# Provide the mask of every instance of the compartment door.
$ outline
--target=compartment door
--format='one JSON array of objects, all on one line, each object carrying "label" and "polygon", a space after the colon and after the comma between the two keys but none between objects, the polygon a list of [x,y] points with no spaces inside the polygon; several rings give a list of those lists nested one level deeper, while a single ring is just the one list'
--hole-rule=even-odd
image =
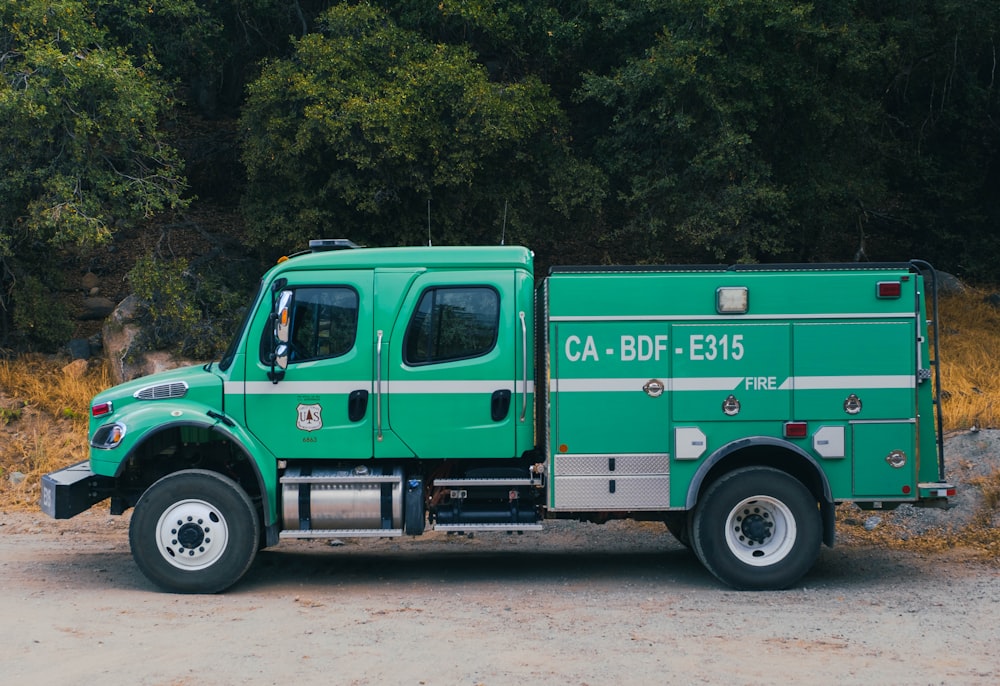
[{"label": "compartment door", "polygon": [[870,498],[891,500],[914,499],[916,461],[914,435],[916,426],[914,422],[859,422],[853,424],[853,467],[854,495],[859,498]]},{"label": "compartment door", "polygon": [[558,454],[619,454],[667,453],[669,444],[670,393],[666,390],[670,373],[670,351],[669,326],[662,322],[598,321],[561,321],[549,325],[551,372],[551,421],[552,451]]}]

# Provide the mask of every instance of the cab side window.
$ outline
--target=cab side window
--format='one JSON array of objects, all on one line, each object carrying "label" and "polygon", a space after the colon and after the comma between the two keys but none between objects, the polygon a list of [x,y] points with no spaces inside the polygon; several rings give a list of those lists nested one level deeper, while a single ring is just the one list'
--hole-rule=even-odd
[{"label": "cab side window", "polygon": [[[326,287],[303,287],[295,289],[290,319],[289,363],[330,358],[344,355],[354,347],[358,327],[359,295],[353,288],[342,286]],[[262,362],[266,363],[264,346],[262,345]],[[266,331],[264,337],[270,339],[270,332]]]},{"label": "cab side window", "polygon": [[407,327],[403,345],[403,357],[406,364],[414,366],[472,358],[486,354],[494,348],[498,333],[500,303],[498,291],[488,286],[464,286],[460,287],[433,287],[424,291]]}]

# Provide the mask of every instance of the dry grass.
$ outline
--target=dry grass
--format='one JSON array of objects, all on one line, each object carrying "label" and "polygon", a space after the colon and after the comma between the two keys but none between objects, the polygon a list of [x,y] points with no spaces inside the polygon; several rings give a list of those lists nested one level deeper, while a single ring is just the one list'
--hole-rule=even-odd
[{"label": "dry grass", "polygon": [[[26,356],[0,362],[0,453],[0,509],[37,509],[41,475],[86,458],[87,409],[92,396],[111,384],[106,366],[94,363],[82,377],[63,372],[63,363],[36,356]],[[944,421],[946,431],[967,429],[973,426],[1000,429],[1000,311],[983,301],[986,291],[971,290],[962,295],[941,299],[940,333]],[[984,508],[973,525],[958,533],[930,533],[911,540],[903,529],[889,522],[868,532],[857,523],[865,518],[856,509],[840,508],[841,529],[847,541],[883,546],[915,548],[929,552],[962,546],[990,559],[1000,558],[1000,530],[993,523],[1000,510],[1000,470],[962,486],[977,488],[983,492]]]},{"label": "dry grass", "polygon": [[1000,311],[984,301],[985,291],[970,290],[964,294],[941,299],[940,330],[942,404],[946,429],[991,428],[1000,428]]},{"label": "dry grass", "polygon": [[16,359],[0,361],[0,509],[32,509],[37,507],[41,475],[87,458],[87,413],[91,396],[110,385],[110,377],[104,364],[94,363],[82,375],[62,370],[66,362],[59,363],[39,356],[22,356]]}]

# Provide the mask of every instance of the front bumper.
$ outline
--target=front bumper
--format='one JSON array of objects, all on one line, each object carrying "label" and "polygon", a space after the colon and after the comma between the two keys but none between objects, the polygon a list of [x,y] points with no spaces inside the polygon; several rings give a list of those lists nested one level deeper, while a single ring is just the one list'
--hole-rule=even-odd
[{"label": "front bumper", "polygon": [[40,506],[44,513],[55,519],[68,519],[86,510],[111,496],[114,491],[114,478],[94,474],[90,469],[88,460],[76,464],[43,476]]}]

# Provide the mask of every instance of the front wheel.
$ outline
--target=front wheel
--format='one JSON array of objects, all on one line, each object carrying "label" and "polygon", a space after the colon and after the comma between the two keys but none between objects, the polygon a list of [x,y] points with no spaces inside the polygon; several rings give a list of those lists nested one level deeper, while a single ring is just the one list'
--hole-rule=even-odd
[{"label": "front wheel", "polygon": [[792,586],[811,568],[817,558],[822,536],[822,525],[817,500],[799,480],[779,470],[763,467],[746,467],[722,476],[707,489],[695,510],[690,532],[693,549],[706,568],[724,583],[741,590],[776,590]]},{"label": "front wheel", "polygon": [[227,476],[204,470],[187,470],[169,475],[154,483],[141,497],[131,519],[129,539],[133,557],[145,576],[165,590],[182,593],[214,593],[222,591],[238,581],[248,569],[256,554],[260,527],[256,509],[243,489]]}]

